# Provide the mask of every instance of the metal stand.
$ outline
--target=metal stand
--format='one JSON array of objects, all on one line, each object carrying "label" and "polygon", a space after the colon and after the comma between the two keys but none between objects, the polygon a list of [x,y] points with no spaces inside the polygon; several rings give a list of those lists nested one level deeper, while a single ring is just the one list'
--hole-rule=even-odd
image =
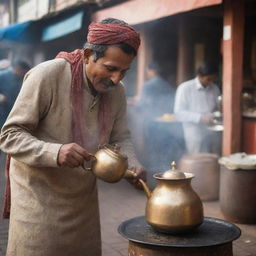
[{"label": "metal stand", "polygon": [[151,226],[146,223],[144,215],[126,221],[121,224],[118,229],[119,233],[124,237],[129,240],[128,256],[207,256],[233,256],[232,247],[232,241],[236,239],[240,236],[241,232],[239,228],[233,224],[219,219],[205,217],[202,225],[196,229],[189,233],[178,235],[172,235],[156,232]]}]

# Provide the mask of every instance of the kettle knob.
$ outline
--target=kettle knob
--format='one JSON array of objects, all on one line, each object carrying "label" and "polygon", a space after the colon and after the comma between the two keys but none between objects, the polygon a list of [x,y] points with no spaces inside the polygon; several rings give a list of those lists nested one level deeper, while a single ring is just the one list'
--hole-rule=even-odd
[{"label": "kettle knob", "polygon": [[163,173],[162,177],[168,179],[182,179],[186,178],[186,177],[184,173],[176,169],[176,164],[174,160],[171,164],[171,169]]},{"label": "kettle knob", "polygon": [[113,146],[113,150],[115,153],[119,153],[121,147],[117,144],[114,144]]},{"label": "kettle knob", "polygon": [[176,170],[176,162],[174,160],[171,164],[171,170]]}]

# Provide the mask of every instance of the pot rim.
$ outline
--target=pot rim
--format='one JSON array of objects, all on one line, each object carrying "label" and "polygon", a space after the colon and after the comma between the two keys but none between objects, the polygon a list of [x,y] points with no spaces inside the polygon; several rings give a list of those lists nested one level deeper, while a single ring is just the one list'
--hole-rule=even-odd
[{"label": "pot rim", "polygon": [[184,178],[175,179],[171,178],[166,178],[162,177],[164,173],[165,172],[159,172],[161,173],[157,173],[152,176],[158,180],[171,180],[175,181],[184,180],[188,180],[194,178],[195,176],[193,173],[185,172],[184,173],[186,177]]}]

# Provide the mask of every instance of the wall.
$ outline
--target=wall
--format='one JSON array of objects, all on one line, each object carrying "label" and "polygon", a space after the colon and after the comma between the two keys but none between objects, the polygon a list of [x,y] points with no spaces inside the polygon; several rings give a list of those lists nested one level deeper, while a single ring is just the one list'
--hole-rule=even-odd
[{"label": "wall", "polygon": [[56,0],[55,6],[55,10],[58,11],[63,9],[67,7],[77,3],[82,1],[74,0]]},{"label": "wall", "polygon": [[49,4],[49,0],[30,0],[18,8],[18,17],[17,21],[20,22],[28,21],[29,20],[36,19],[40,18],[48,13]]}]

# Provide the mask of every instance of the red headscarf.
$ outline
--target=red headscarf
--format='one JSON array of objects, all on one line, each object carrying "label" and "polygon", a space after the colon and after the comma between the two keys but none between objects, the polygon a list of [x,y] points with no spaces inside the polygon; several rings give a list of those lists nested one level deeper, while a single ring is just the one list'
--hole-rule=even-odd
[{"label": "red headscarf", "polygon": [[134,30],[131,26],[123,24],[107,24],[95,23],[91,23],[89,27],[88,35],[87,36],[87,40],[89,43],[96,44],[113,44],[120,43],[122,42],[127,44],[134,48],[137,53],[140,43],[140,37],[139,33]]}]

